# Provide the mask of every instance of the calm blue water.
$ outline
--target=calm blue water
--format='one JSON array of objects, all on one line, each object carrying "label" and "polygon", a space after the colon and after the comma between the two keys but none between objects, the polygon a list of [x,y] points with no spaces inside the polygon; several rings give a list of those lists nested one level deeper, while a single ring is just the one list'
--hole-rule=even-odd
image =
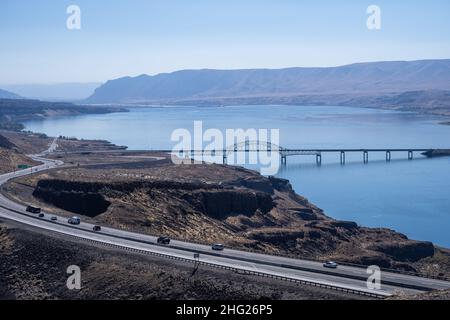
[{"label": "calm blue water", "polygon": [[[280,145],[285,147],[316,148],[450,148],[450,126],[437,125],[441,118],[406,113],[358,108],[332,107],[270,106],[237,106],[233,107],[165,107],[139,109],[133,108],[131,112],[102,115],[88,115],[66,118],[57,118],[26,122],[26,129],[54,136],[59,135],[105,139],[121,145],[127,145],[131,149],[170,149],[174,146],[169,137],[174,129],[185,128],[193,131],[193,120],[202,120],[204,129],[213,128],[224,130],[228,128],[280,128]],[[288,157],[286,166],[279,171],[278,176],[289,179],[295,190],[323,209],[329,215],[337,219],[357,221],[361,225],[376,227],[388,227],[407,234],[411,238],[432,241],[439,245],[450,247],[450,158],[427,159],[418,155],[411,161],[406,160],[407,154],[393,154],[391,163],[385,163],[384,155],[369,154],[369,164],[362,164],[362,154],[348,155],[346,166],[339,165],[339,154],[324,154],[322,166],[316,166],[314,156]]]}]

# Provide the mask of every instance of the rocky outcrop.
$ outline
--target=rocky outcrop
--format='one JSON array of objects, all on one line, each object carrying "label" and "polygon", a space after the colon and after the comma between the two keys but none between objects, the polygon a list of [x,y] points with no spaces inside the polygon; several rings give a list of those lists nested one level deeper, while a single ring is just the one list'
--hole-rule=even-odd
[{"label": "rocky outcrop", "polygon": [[380,253],[372,253],[374,254],[367,255],[363,255],[359,256],[349,257],[348,262],[367,266],[374,265],[378,266],[381,268],[392,268],[392,262],[390,261],[392,260]]},{"label": "rocky outcrop", "polygon": [[269,231],[271,230],[264,230],[264,232],[252,232],[247,235],[250,239],[268,243],[278,246],[283,247],[295,247],[297,243],[298,239],[304,239],[305,235],[304,231],[291,231],[281,232],[278,230]]},{"label": "rocky outcrop", "polygon": [[104,199],[103,195],[91,192],[69,191],[61,191],[50,188],[37,187],[33,192],[33,196],[62,209],[79,214],[94,217],[104,212],[108,209],[110,202]]},{"label": "rocky outcrop", "polygon": [[318,220],[319,218],[312,208],[289,208],[289,210],[296,214],[299,217],[303,220],[306,221],[311,221]]},{"label": "rocky outcrop", "polygon": [[249,177],[241,179],[236,180],[233,184],[237,187],[243,187],[271,194],[273,194],[274,190],[272,183],[267,179],[263,177],[258,176],[256,177]]},{"label": "rocky outcrop", "polygon": [[348,221],[332,221],[329,223],[335,227],[341,228],[349,230],[352,230],[358,228],[358,226],[356,222]]},{"label": "rocky outcrop", "polygon": [[223,186],[213,184],[209,184],[197,182],[186,183],[182,182],[161,180],[151,181],[135,181],[127,182],[129,181],[119,182],[98,182],[82,181],[51,179],[42,179],[38,181],[37,188],[45,188],[57,190],[66,190],[82,192],[91,192],[95,193],[104,192],[108,189],[124,193],[130,193],[138,189],[168,189],[185,190],[208,189],[221,189]]},{"label": "rocky outcrop", "polygon": [[219,190],[203,191],[203,190],[185,194],[183,198],[192,205],[199,211],[211,217],[221,219],[225,218],[231,215],[245,215],[249,216],[255,214],[258,210],[263,213],[266,213],[271,210],[274,206],[271,196],[267,193],[261,192],[254,192],[243,189],[234,189],[232,190]]},{"label": "rocky outcrop", "polygon": [[[214,218],[223,219],[233,215],[252,215],[257,212],[266,213],[275,206],[270,193],[244,188],[229,187],[220,185],[199,183],[185,183],[169,181],[146,181],[105,183],[72,181],[44,179],[39,181],[33,193],[34,196],[65,210],[90,216],[95,216],[106,211],[110,203],[104,197],[117,198],[134,192],[138,190],[147,190],[151,197],[151,190],[162,190],[166,192],[170,192],[172,196],[180,198],[188,203],[194,210]],[[250,183],[263,189],[264,181],[259,185],[256,180]],[[268,190],[273,192],[273,188]]]},{"label": "rocky outcrop", "polygon": [[409,241],[382,243],[380,243],[369,246],[369,249],[376,251],[381,252],[391,257],[396,260],[401,261],[405,261],[414,262],[424,258],[429,257],[434,255],[435,249],[431,242],[418,241],[408,240]]},{"label": "rocky outcrop", "polygon": [[273,188],[279,191],[284,192],[293,192],[293,190],[292,186],[289,181],[290,180],[280,178],[272,177],[274,176],[269,176],[268,178]]}]

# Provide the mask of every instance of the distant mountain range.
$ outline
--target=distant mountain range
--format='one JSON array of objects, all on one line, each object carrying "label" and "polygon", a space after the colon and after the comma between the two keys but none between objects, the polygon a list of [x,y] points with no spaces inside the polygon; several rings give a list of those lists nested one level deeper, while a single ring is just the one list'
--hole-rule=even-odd
[{"label": "distant mountain range", "polygon": [[4,90],[0,89],[0,99],[20,99],[22,98],[18,95],[14,93]]},{"label": "distant mountain range", "polygon": [[209,69],[193,70],[185,70],[160,74],[154,76],[142,75],[135,77],[125,77],[109,81],[97,88],[93,94],[83,102],[94,104],[121,103],[203,103],[207,102],[212,104],[223,103],[229,103],[233,101],[251,101],[255,103],[262,101],[270,101],[276,103],[301,97],[337,96],[360,97],[369,96],[373,97],[378,95],[385,96],[407,92],[445,91],[450,89],[450,59],[445,60],[431,60],[360,63],[337,67],[315,68],[257,69],[229,70],[213,70]]}]

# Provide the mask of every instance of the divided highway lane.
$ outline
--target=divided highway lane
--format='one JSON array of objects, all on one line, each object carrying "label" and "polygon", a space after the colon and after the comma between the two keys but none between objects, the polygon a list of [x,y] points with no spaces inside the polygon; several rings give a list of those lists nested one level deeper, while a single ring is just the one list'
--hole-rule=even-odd
[{"label": "divided highway lane", "polygon": [[[400,290],[412,293],[429,289],[450,289],[450,282],[386,272],[382,272],[382,290],[368,290],[366,284],[367,275],[365,269],[356,267],[340,266],[335,270],[326,269],[318,262],[261,254],[229,249],[219,252],[212,251],[210,246],[172,240],[170,246],[161,246],[156,244],[156,237],[104,227],[100,233],[92,232],[93,225],[83,222],[78,226],[67,225],[67,218],[59,217],[57,221],[50,221],[49,217],[54,215],[46,214],[43,219],[25,211],[25,207],[10,200],[0,194],[0,216],[36,227],[77,237],[116,245],[128,248],[133,248],[155,253],[192,260],[194,252],[200,252],[200,261],[225,266],[236,268],[247,271],[255,271],[268,274],[281,276],[355,290],[382,295],[388,295]],[[12,178],[52,168],[64,164],[60,161],[45,159],[39,156],[32,156],[34,160],[43,161],[42,165],[12,173],[0,175],[0,185]]]}]

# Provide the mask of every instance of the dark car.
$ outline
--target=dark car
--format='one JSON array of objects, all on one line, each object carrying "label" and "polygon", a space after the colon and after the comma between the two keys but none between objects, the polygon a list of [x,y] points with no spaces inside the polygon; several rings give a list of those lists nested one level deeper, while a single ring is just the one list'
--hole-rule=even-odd
[{"label": "dark car", "polygon": [[222,251],[224,249],[224,245],[219,243],[216,243],[212,245],[212,249],[218,251]]},{"label": "dark car", "polygon": [[28,212],[37,214],[41,212],[41,208],[38,207],[28,206],[26,208],[27,213]]},{"label": "dark car", "polygon": [[96,224],[93,228],[93,231],[101,231],[101,227],[97,225]]},{"label": "dark car", "polygon": [[44,216],[43,212],[42,214],[41,212],[38,216],[41,218],[45,217]]},{"label": "dark car", "polygon": [[52,216],[50,219],[53,221],[57,221],[57,217],[56,216]]},{"label": "dark car", "polygon": [[157,243],[162,244],[168,244],[170,243],[170,239],[169,237],[162,236],[158,237],[157,242]]}]

